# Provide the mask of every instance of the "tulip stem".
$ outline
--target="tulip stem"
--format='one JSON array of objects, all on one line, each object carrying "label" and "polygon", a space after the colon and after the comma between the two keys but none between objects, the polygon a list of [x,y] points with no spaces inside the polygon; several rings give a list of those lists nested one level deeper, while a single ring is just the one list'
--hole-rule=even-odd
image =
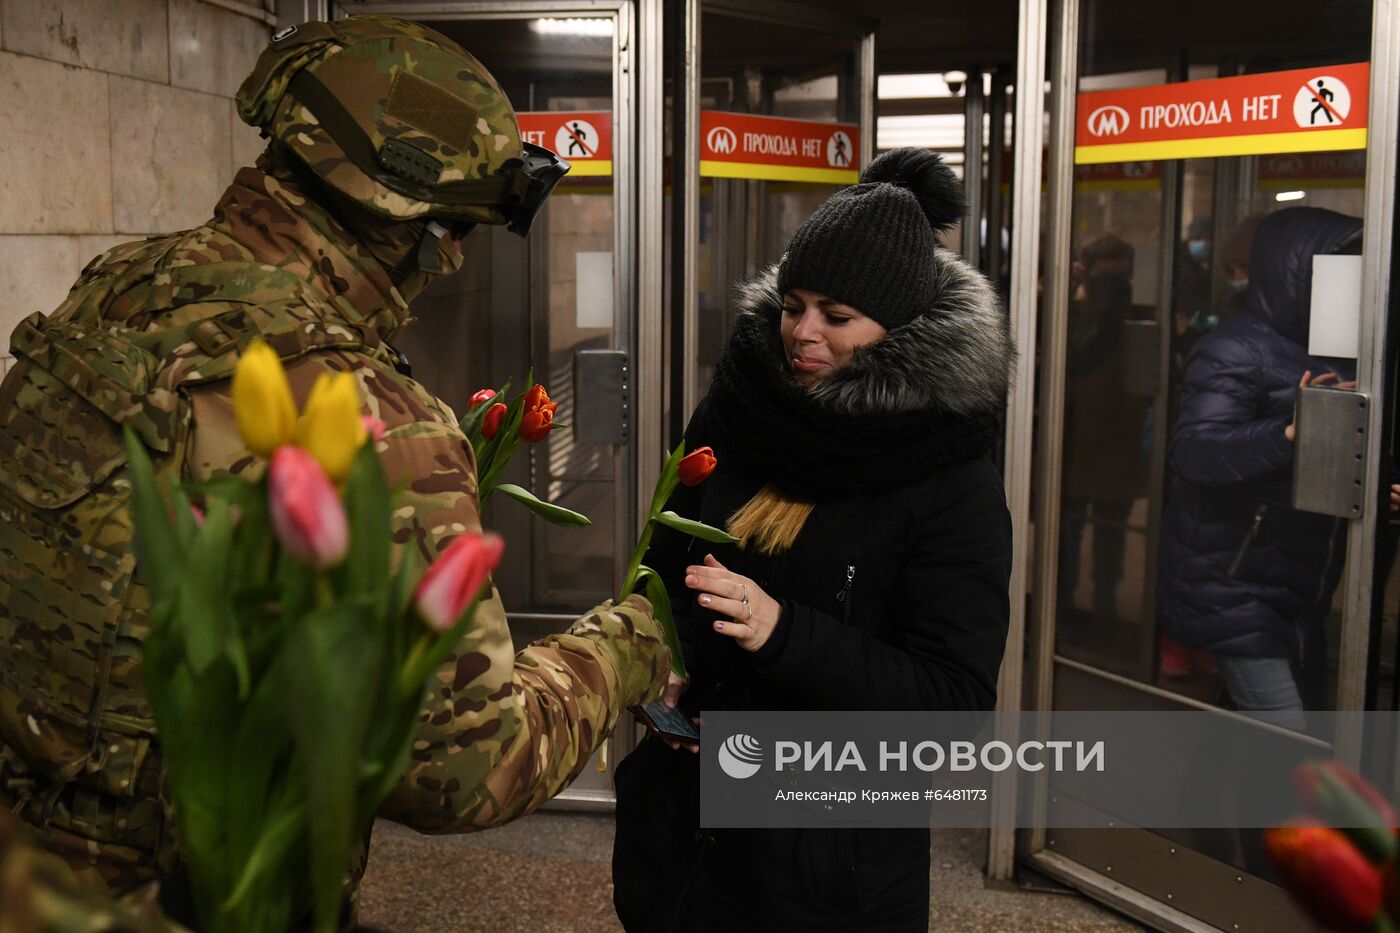
[{"label": "tulip stem", "polygon": [[646,552],[650,544],[656,524],[653,518],[649,517],[632,555],[628,570],[624,579],[619,601],[626,598],[635,588],[640,568]]},{"label": "tulip stem", "polygon": [[326,574],[317,572],[314,586],[317,609],[327,609],[336,605],[336,594],[331,580]]}]

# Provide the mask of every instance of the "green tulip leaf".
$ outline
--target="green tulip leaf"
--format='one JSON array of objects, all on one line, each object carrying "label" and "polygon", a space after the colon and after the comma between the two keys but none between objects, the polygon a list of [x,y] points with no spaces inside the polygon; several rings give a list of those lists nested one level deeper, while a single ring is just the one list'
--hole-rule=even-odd
[{"label": "green tulip leaf", "polygon": [[719,544],[736,544],[738,539],[724,531],[704,523],[681,517],[672,511],[666,511],[656,515],[655,520],[659,523],[678,532],[689,535],[708,542]]},{"label": "green tulip leaf", "polygon": [[652,568],[642,565],[639,569],[639,577],[645,581],[646,598],[652,603],[653,616],[662,628],[664,638],[670,651],[671,669],[679,678],[686,679],[687,675],[678,635],[668,593],[661,578]]},{"label": "green tulip leaf", "polygon": [[585,515],[540,499],[528,490],[513,484],[500,484],[494,489],[520,502],[536,514],[555,525],[567,527],[581,527],[591,525],[591,520]]},{"label": "green tulip leaf", "polygon": [[143,573],[156,597],[169,595],[179,586],[183,561],[177,545],[172,536],[164,498],[159,489],[151,462],[142,443],[130,428],[125,428],[124,435],[128,464],[128,475],[132,484],[132,501],[136,530],[136,547]]}]

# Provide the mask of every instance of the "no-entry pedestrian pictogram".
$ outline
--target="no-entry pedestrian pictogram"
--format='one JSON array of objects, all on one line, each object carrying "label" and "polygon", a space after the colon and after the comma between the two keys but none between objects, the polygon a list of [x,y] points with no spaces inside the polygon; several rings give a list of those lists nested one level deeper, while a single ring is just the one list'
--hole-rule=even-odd
[{"label": "no-entry pedestrian pictogram", "polygon": [[705,110],[701,114],[700,151],[700,175],[710,177],[848,184],[858,182],[860,133],[857,124],[830,123]]},{"label": "no-entry pedestrian pictogram", "polygon": [[1197,81],[1083,93],[1077,97],[1075,162],[1080,164],[1362,149],[1366,148],[1369,64],[1364,62]]},{"label": "no-entry pedestrian pictogram", "polygon": [[517,114],[522,140],[551,150],[571,164],[570,177],[591,176],[606,176],[612,174],[612,149],[611,142],[612,114],[608,111],[574,112],[525,112]]}]

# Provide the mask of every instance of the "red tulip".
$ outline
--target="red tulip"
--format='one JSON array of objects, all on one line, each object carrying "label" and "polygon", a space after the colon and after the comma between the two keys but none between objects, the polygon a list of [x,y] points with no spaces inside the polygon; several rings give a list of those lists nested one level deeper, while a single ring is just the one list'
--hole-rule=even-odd
[{"label": "red tulip", "polygon": [[545,438],[553,428],[553,407],[548,407],[537,411],[527,411],[523,414],[519,432],[521,438],[528,443],[535,443]]},{"label": "red tulip", "polygon": [[1391,859],[1398,853],[1393,829],[1396,824],[1396,814],[1388,801],[1362,777],[1338,761],[1328,760],[1303,762],[1293,773],[1294,784],[1309,813],[1343,833],[1371,860],[1379,864]]},{"label": "red tulip", "polygon": [[497,395],[496,390],[489,388],[483,388],[474,393],[469,402],[468,411],[474,410],[481,405],[489,401]]},{"label": "red tulip", "polygon": [[1317,826],[1291,825],[1265,831],[1264,841],[1274,868],[1288,890],[1320,924],[1329,929],[1345,931],[1371,929],[1371,922],[1382,906],[1383,887],[1381,873],[1339,832],[1330,828]]},{"label": "red tulip", "polygon": [[482,423],[482,432],[485,439],[490,440],[494,438],[498,432],[508,410],[506,405],[502,403],[495,403],[487,410]]},{"label": "red tulip", "polygon": [[309,452],[293,445],[283,445],[274,452],[268,468],[269,507],[274,530],[280,543],[297,560],[320,571],[333,567],[344,559],[348,546],[348,524],[344,506],[324,470]]},{"label": "red tulip", "polygon": [[681,483],[688,486],[696,486],[708,478],[718,464],[711,448],[707,446],[698,449],[684,457],[677,466],[679,478]]},{"label": "red tulip", "polygon": [[499,562],[505,544],[498,535],[469,533],[460,535],[441,552],[420,581],[415,591],[414,604],[420,616],[430,629],[439,632],[447,631],[455,625],[472,600],[478,596],[491,573]]}]

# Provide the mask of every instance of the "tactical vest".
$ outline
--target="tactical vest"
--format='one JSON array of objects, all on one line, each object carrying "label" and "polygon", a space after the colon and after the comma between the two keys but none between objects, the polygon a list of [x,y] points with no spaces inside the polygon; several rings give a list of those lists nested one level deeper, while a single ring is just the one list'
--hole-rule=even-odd
[{"label": "tactical vest", "polygon": [[179,235],[117,246],[88,266],[63,304],[51,314],[33,313],[11,335],[14,363],[0,386],[0,799],[39,829],[39,837],[85,875],[91,867],[108,890],[124,892],[156,876],[155,855],[167,843],[154,724],[140,681],[140,652],[150,600],[137,572],[122,427],[132,427],[160,469],[185,477],[192,423],[189,389],[230,378],[241,350],[259,336],[287,360],[318,350],[350,350],[393,361],[378,329],[340,297],[330,298],[288,271],[248,261],[168,266],[180,242]]}]

